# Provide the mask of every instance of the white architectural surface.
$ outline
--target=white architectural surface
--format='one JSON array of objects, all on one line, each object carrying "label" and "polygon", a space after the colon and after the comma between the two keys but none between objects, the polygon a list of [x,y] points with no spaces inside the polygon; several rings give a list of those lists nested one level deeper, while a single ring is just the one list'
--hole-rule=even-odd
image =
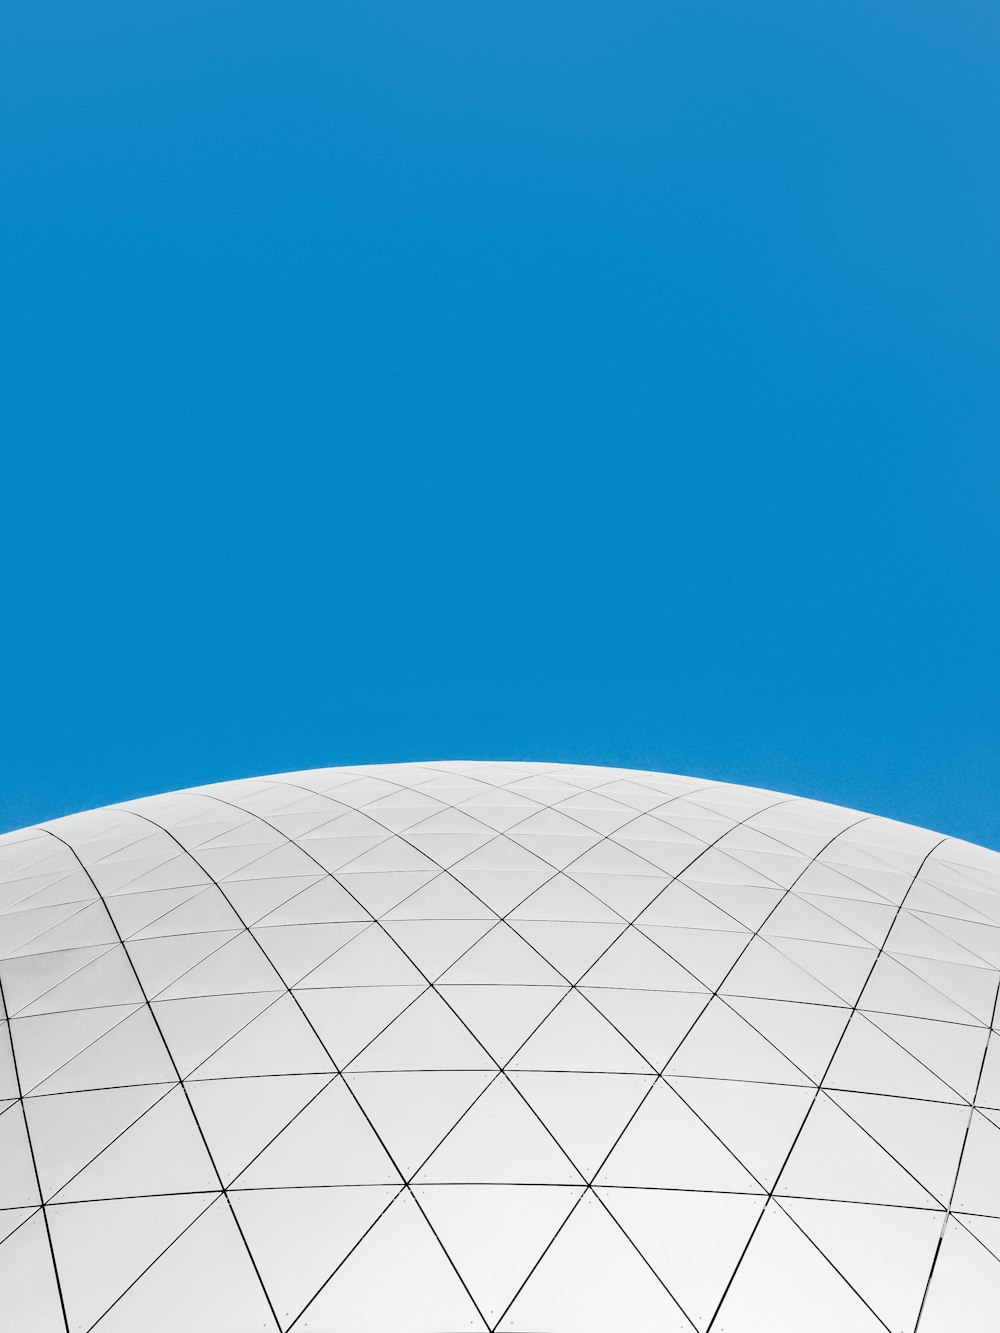
[{"label": "white architectural surface", "polygon": [[995,1333],[1000,1326],[1000,1037],[993,1031],[1000,978],[1000,854],[909,826],[770,792],[653,773],[535,764],[437,763],[326,770],[235,782],[92,811],[0,837],[0,1327],[12,1333],[275,1333],[618,1333]]}]

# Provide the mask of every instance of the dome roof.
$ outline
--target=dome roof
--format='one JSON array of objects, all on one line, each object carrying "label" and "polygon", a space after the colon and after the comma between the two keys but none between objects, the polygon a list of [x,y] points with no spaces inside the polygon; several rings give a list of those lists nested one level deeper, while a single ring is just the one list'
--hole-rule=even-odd
[{"label": "dome roof", "polygon": [[993,1032],[1000,972],[1000,854],[893,821],[760,790],[654,773],[543,764],[433,763],[322,770],[221,784],[91,811],[0,837],[0,1192],[0,1322],[18,1333],[203,1333],[448,1333],[487,1329],[507,1333],[850,1333],[995,1329],[1000,1299],[1000,1040]]}]

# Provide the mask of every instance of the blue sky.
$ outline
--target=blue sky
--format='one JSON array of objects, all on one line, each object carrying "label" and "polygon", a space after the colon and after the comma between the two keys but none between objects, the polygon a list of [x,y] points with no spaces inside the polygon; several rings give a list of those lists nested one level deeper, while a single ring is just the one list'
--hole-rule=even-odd
[{"label": "blue sky", "polygon": [[992,0],[839,0],[364,2],[175,0],[157,5],[8,0],[0,45],[3,520],[0,526],[0,828],[180,785],[298,767],[428,757],[536,758],[649,767],[774,787],[877,811],[1000,847],[998,336],[1000,289],[1000,14]]}]

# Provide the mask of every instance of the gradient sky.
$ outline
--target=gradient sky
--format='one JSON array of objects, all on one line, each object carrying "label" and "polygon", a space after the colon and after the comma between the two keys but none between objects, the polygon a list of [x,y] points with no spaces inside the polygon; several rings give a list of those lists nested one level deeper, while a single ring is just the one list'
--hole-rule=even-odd
[{"label": "gradient sky", "polygon": [[1000,847],[998,313],[1000,309],[1000,11],[994,1],[664,0],[419,0],[167,0],[7,0],[0,23],[0,319],[1,337],[0,828],[181,785],[292,768],[429,757],[535,758],[657,768],[772,787],[872,810]]}]

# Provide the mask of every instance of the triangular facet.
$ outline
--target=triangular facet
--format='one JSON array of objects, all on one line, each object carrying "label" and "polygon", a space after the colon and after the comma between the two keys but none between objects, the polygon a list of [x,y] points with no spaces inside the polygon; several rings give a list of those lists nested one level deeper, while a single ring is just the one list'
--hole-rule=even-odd
[{"label": "triangular facet", "polygon": [[753,1193],[762,1193],[761,1187],[744,1168],[735,1156],[701,1121],[673,1089],[658,1079],[649,1094],[641,1104],[597,1175],[596,1184]]},{"label": "triangular facet", "polygon": [[762,1186],[769,1189],[773,1186],[808,1111],[815,1093],[811,1088],[765,1083],[731,1082],[701,1078],[667,1078],[668,1082],[695,1112],[726,1145]]},{"label": "triangular facet", "polygon": [[1000,1306],[1000,1262],[983,1242],[975,1237],[953,1216],[945,1226],[940,1249],[930,1282],[920,1320],[919,1333],[995,1333],[997,1310]]},{"label": "triangular facet", "polygon": [[467,985],[449,985],[441,983],[440,993],[500,1066],[505,1065],[567,992],[565,986]]},{"label": "triangular facet", "polygon": [[[304,887],[298,892],[282,898],[270,911],[246,919],[261,928],[283,925],[359,922],[370,923],[372,915],[339,884],[330,878],[323,878]],[[259,904],[262,908],[266,904],[262,898]]]},{"label": "triangular facet", "polygon": [[638,918],[638,925],[663,925],[731,931],[740,927],[743,923],[711,902],[703,895],[679,880],[673,880]]},{"label": "triangular facet", "polygon": [[233,995],[192,998],[154,1002],[152,1007],[182,1078],[186,1077],[248,1024],[276,999],[278,995],[253,994],[245,996]]},{"label": "triangular facet", "polygon": [[[10,1020],[10,1032],[17,1045],[20,1088],[27,1095],[117,1025],[139,1010],[137,1006],[119,1006],[108,1008],[49,1014]],[[16,1086],[13,1095],[19,1095]]]},{"label": "triangular facet", "polygon": [[930,985],[948,996],[962,1010],[968,1021],[978,1022],[989,1026],[992,1019],[999,977],[995,969],[982,966],[968,966],[955,962],[907,956],[903,961],[908,969],[916,973]]},{"label": "triangular facet", "polygon": [[615,1143],[652,1083],[654,1075],[529,1072],[511,1072],[509,1077],[586,1180],[591,1179]]},{"label": "triangular facet", "polygon": [[577,992],[571,991],[543,1022],[510,1062],[512,1069],[571,1070],[582,1072],[649,1073],[652,1067],[613,1027],[603,1015]]},{"label": "triangular facet", "polygon": [[751,999],[728,995],[728,1004],[808,1077],[817,1083],[821,1082],[850,1016],[849,1009],[823,1004],[805,1004],[773,999]]},{"label": "triangular facet", "polygon": [[775,999],[813,1004],[835,1004],[839,997],[769,942],[759,937],[750,941],[720,988],[720,993],[726,996],[745,996]]},{"label": "triangular facet", "polygon": [[826,1094],[820,1093],[815,1100],[775,1191],[778,1196],[796,1196],[928,1208],[937,1207],[934,1198],[890,1156],[884,1149],[856,1124]]},{"label": "triangular facet", "polygon": [[[59,1004],[38,1006],[40,1001],[95,961],[115,949],[113,945],[97,945],[79,949],[62,950],[50,953],[40,953],[19,958],[4,959],[0,967],[7,1016],[14,1017],[25,1011],[54,1012],[73,1007]],[[128,1003],[132,997],[127,997],[122,1003]]]},{"label": "triangular facet", "polygon": [[494,1063],[438,993],[427,989],[352,1062],[351,1068],[357,1070],[446,1069],[494,1069]]},{"label": "triangular facet", "polygon": [[[292,876],[269,877],[226,880],[226,892],[236,912],[250,929],[257,924],[286,905],[290,905],[301,893],[322,881],[319,867],[310,866],[308,873]],[[365,915],[351,901],[351,909],[355,915]],[[349,896],[341,889],[342,897],[350,902]]]},{"label": "triangular facet", "polygon": [[592,1003],[656,1070],[660,1070],[675,1052],[702,1012],[709,998],[707,993],[700,993],[599,988],[580,987],[580,992]]},{"label": "triangular facet", "polygon": [[971,1021],[971,1016],[945,993],[916,974],[912,968],[883,953],[879,957],[859,1003],[859,1008],[864,1012],[880,1012],[913,1016],[917,1018],[959,1023]]},{"label": "triangular facet", "polygon": [[365,986],[297,991],[297,998],[338,1067],[345,1067],[422,993],[424,986]]},{"label": "triangular facet", "polygon": [[186,1086],[198,1121],[224,1185],[228,1185],[281,1131],[332,1078],[330,1074],[316,1074],[192,1081]]},{"label": "triangular facet", "polygon": [[281,979],[258,942],[249,932],[243,931],[191,968],[159,993],[164,998],[211,995],[273,992],[281,983]]},{"label": "triangular facet", "polygon": [[867,981],[876,957],[876,950],[867,947],[825,943],[803,940],[783,939],[774,943],[778,950],[824,986],[834,998],[848,1005],[855,1004],[864,989],[867,996]]},{"label": "triangular facet", "polygon": [[700,1333],[705,1330],[764,1206],[764,1197],[756,1196],[650,1189],[602,1188],[598,1194]]},{"label": "triangular facet", "polygon": [[630,927],[618,937],[582,978],[582,984],[593,986],[672,991],[705,991],[703,985],[660,947],[637,929]]},{"label": "triangular facet", "polygon": [[[213,1333],[245,1333],[249,1330],[273,1328],[273,1319],[264,1293],[236,1224],[228,1201],[217,1198],[118,1301],[100,1323],[100,1333],[171,1333],[175,1330],[211,1329]],[[98,1228],[93,1229],[98,1246],[106,1243]],[[167,1199],[141,1201],[163,1205]]]},{"label": "triangular facet", "polygon": [[[607,1333],[611,1330],[626,1329],[631,1333],[690,1333],[690,1324],[652,1270],[593,1192],[587,1191],[556,1236],[496,1327],[500,1333],[535,1333],[539,1330],[566,1328],[576,1333]],[[615,1273],[614,1281],[608,1281],[608,1273]]]},{"label": "triangular facet", "polygon": [[378,925],[373,925],[347,942],[296,983],[303,988],[344,986],[411,985],[423,983],[425,978],[386,931]]},{"label": "triangular facet", "polygon": [[852,1092],[830,1091],[830,1097],[870,1134],[944,1206],[949,1203],[969,1118],[969,1108],[956,1104]]},{"label": "triangular facet", "polygon": [[580,1175],[562,1149],[504,1075],[499,1075],[448,1135],[419,1171],[416,1177],[418,1183],[581,1184]]},{"label": "triangular facet", "polygon": [[[304,1329],[344,1328],[361,1333],[427,1333],[432,1318],[434,1328],[484,1333],[487,1326],[408,1189],[399,1195],[322,1288],[301,1319]],[[383,1280],[373,1280],[373,1275],[384,1275]]]},{"label": "triangular facet", "polygon": [[521,920],[516,925],[517,932],[569,981],[575,983],[609,948],[625,927],[620,923],[548,921],[531,921]]},{"label": "triangular facet", "polygon": [[397,920],[384,922],[384,928],[417,968],[432,981],[461,958],[491,927],[491,920],[476,919],[451,921],[433,920]]},{"label": "triangular facet", "polygon": [[761,929],[761,936],[768,939],[789,938],[835,944],[862,946],[871,942],[822,909],[815,898],[809,899],[792,892],[781,899],[777,907]]},{"label": "triangular facet", "polygon": [[751,1081],[804,1084],[808,1082],[804,1074],[720,998],[710,1001],[666,1067],[666,1073]]},{"label": "triangular facet", "polygon": [[914,1329],[945,1214],[938,1211],[803,1199],[782,1199],[782,1206],[889,1329]]},{"label": "triangular facet", "polygon": [[74,1091],[120,1086],[123,1082],[122,1071],[126,1069],[128,1082],[137,1084],[174,1081],[176,1072],[148,1007],[143,1007],[133,1011],[33,1090],[37,1093]]},{"label": "triangular facet", "polygon": [[68,951],[78,956],[98,952],[98,956],[57,985],[52,987],[22,1011],[25,1015],[60,1012],[110,1005],[132,1005],[142,1003],[144,996],[125,949],[119,946],[107,950],[102,945],[99,951],[90,950]]},{"label": "triangular facet", "polygon": [[257,1190],[232,1189],[229,1196],[251,1252],[284,1329],[288,1327],[399,1193],[401,1185],[389,1186],[342,1186],[338,1188],[272,1188]]},{"label": "triangular facet", "polygon": [[499,984],[544,985],[558,984],[565,979],[533,948],[506,923],[501,922],[494,927],[440,977],[442,982],[452,984]]},{"label": "triangular facet", "polygon": [[212,1195],[174,1193],[152,1197],[111,1199],[49,1206],[48,1215],[70,1327],[87,1330],[210,1204]]},{"label": "triangular facet", "polygon": [[409,1178],[436,1148],[469,1108],[495,1075],[488,1071],[436,1070],[424,1071],[350,1073],[346,1076],[355,1096],[405,1178]]},{"label": "triangular facet", "polygon": [[385,1184],[402,1184],[401,1178],[375,1133],[342,1079],[337,1078],[305,1106],[236,1180],[235,1185],[239,1189],[261,1188]]},{"label": "triangular facet", "polygon": [[29,1098],[25,1103],[44,1197],[50,1198],[142,1115],[169,1090],[169,1083],[114,1088]]},{"label": "triangular facet", "polygon": [[580,1186],[496,1185],[431,1185],[415,1187],[414,1193],[449,1256],[490,1325],[499,1318],[583,1192]]},{"label": "triangular facet", "polygon": [[855,1013],[849,1022],[824,1081],[826,1087],[908,1097],[957,1102],[960,1098],[956,1091],[936,1076],[897,1041],[891,1039],[871,1020],[875,1017]]},{"label": "triangular facet", "polygon": [[315,923],[311,924],[257,927],[253,932],[287,986],[294,986],[367,928],[364,922]]},{"label": "triangular facet", "polygon": [[386,924],[394,920],[496,920],[495,914],[453,876],[445,873],[438,876],[387,913],[382,918]]},{"label": "triangular facet", "polygon": [[784,1329],[814,1333],[886,1333],[885,1326],[795,1224],[773,1202],[768,1205],[721,1304],[713,1328],[741,1333],[772,1333]]},{"label": "triangular facet", "polygon": [[338,871],[338,878],[345,888],[360,905],[361,909],[377,919],[389,912],[434,878],[439,873],[437,868],[430,865],[428,869],[412,871],[362,871],[356,874],[354,869]]},{"label": "triangular facet", "polygon": [[564,875],[556,875],[527,898],[509,914],[509,920],[562,921],[618,923],[621,930],[626,922],[620,916],[586,889]]},{"label": "triangular facet", "polygon": [[644,933],[687,970],[704,986],[714,989],[721,985],[752,937],[749,933],[730,931],[691,929],[649,925],[641,928]]},{"label": "triangular facet", "polygon": [[293,996],[289,993],[281,996],[194,1070],[193,1077],[200,1079],[271,1074],[288,1074],[334,1072],[333,1063]]},{"label": "triangular facet", "polygon": [[56,1202],[173,1193],[189,1193],[218,1190],[219,1181],[207,1152],[183,1088],[176,1086],[133,1122],[55,1195]]},{"label": "triangular facet", "polygon": [[986,1029],[960,1024],[944,1023],[901,1015],[871,1014],[868,1019],[959,1095],[971,1102],[975,1096],[988,1035]]}]

